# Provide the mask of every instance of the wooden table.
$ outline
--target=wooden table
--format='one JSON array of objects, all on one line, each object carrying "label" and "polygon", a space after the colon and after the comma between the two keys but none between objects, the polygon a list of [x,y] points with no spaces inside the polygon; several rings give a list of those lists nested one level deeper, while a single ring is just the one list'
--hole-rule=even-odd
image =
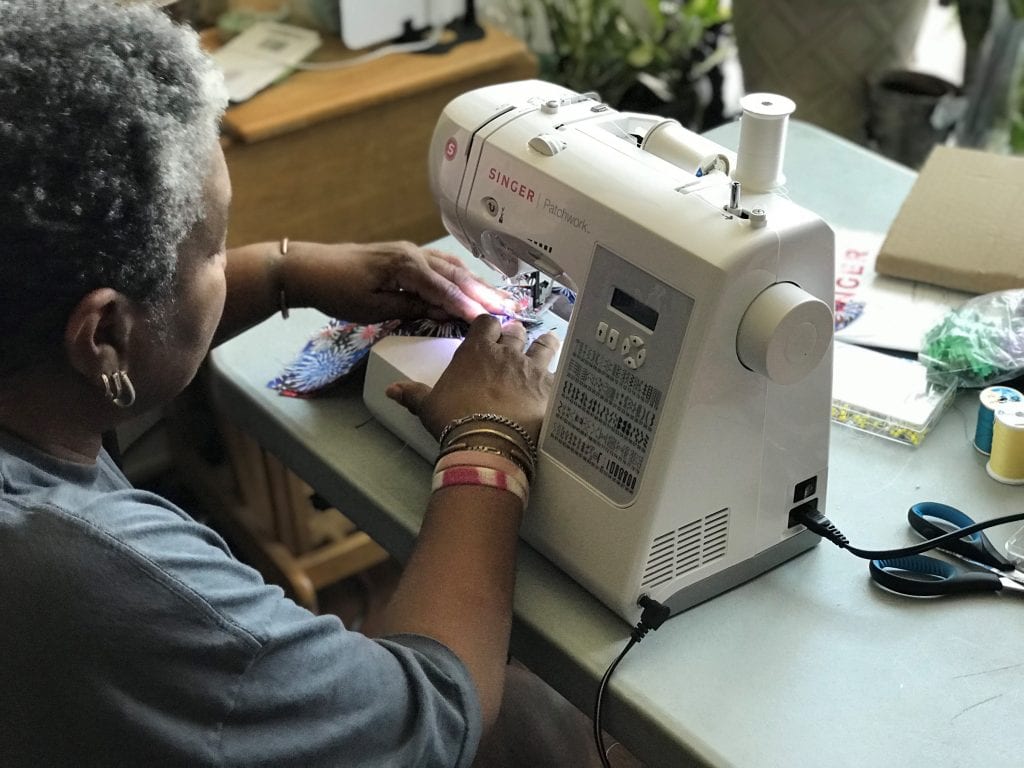
[{"label": "wooden table", "polygon": [[[490,27],[482,39],[459,43],[443,54],[394,54],[346,68],[298,72],[247,101],[229,108],[224,118],[225,152],[234,188],[228,246],[284,238],[322,241],[378,241],[400,239],[423,243],[445,234],[427,183],[428,144],[436,121],[446,103],[460,93],[487,84],[536,77],[537,63],[522,41]],[[352,55],[337,39],[326,37],[313,61],[343,61]]]}]

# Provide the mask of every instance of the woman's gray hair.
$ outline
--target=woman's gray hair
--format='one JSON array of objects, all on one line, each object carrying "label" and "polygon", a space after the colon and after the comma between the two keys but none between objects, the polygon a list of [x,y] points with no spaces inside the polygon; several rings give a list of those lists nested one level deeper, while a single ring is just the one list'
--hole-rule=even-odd
[{"label": "woman's gray hair", "polygon": [[0,370],[10,371],[61,339],[68,312],[85,294],[98,287],[111,287],[142,303],[157,306],[171,294],[179,245],[203,213],[203,189],[226,100],[222,77],[199,46],[197,35],[144,2],[125,7],[110,0],[0,0]]}]

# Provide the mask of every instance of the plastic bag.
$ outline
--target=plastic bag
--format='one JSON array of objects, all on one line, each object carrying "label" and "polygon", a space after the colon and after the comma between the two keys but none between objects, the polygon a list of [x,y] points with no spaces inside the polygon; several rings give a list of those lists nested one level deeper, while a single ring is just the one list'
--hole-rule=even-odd
[{"label": "plastic bag", "polygon": [[1024,372],[1024,289],[1012,289],[974,297],[946,315],[939,323],[926,332],[918,359],[940,378],[952,377],[960,387],[984,387],[1012,379]]}]

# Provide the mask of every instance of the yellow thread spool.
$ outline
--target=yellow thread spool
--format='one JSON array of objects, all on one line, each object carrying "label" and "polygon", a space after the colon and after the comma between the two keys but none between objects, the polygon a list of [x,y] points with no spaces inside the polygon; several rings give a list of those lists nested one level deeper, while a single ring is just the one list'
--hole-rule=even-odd
[{"label": "yellow thread spool", "polygon": [[993,434],[990,458],[986,466],[987,473],[994,479],[1003,483],[1016,485],[1024,484],[1024,406],[1019,404],[997,408],[994,417]]}]

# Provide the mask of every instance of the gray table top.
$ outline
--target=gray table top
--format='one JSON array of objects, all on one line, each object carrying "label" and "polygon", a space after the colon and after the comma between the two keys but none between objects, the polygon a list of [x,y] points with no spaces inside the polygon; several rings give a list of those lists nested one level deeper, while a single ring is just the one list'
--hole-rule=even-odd
[{"label": "gray table top", "polygon": [[[627,656],[612,678],[606,705],[606,727],[647,765],[852,766],[882,761],[910,768],[1018,763],[1024,740],[1010,718],[1024,709],[1024,604],[1002,594],[911,601],[872,586],[865,562],[825,544],[725,594],[674,617]],[[287,322],[275,317],[211,352],[213,392],[220,409],[400,559],[409,553],[427,501],[430,465],[371,418],[361,399],[361,380],[348,383],[333,397],[309,400],[285,398],[267,387],[326,318],[313,310],[298,310]],[[1024,488],[997,484],[985,475],[983,458],[971,446],[977,407],[971,394],[963,394],[917,449],[833,424],[827,514],[858,547],[883,548],[912,542],[905,511],[915,501],[934,500],[958,506],[979,520],[1022,509]],[[524,543],[518,565],[512,652],[583,710],[589,712],[602,674],[627,640],[630,627]],[[786,163],[788,195],[837,227],[885,231],[915,179],[909,170],[796,120],[790,126]],[[709,133],[714,140],[735,148],[739,131],[734,123]],[[997,544],[1013,533],[1014,525],[989,530]],[[439,245],[462,252],[450,237]]]}]

